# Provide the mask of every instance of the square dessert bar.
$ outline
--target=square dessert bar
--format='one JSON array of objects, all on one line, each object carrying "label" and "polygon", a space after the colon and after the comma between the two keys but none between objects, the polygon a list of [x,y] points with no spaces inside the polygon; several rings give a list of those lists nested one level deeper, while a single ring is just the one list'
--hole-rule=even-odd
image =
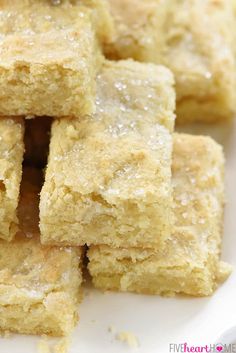
[{"label": "square dessert bar", "polygon": [[90,9],[65,1],[53,6],[53,2],[42,0],[35,1],[31,0],[3,0],[0,4],[0,53],[1,57],[0,68],[0,115],[20,115],[77,116],[94,112],[95,107],[94,100],[96,88],[96,75],[101,59],[93,26]]},{"label": "square dessert bar", "polygon": [[139,0],[109,0],[114,18],[117,35],[113,43],[107,47],[107,56],[115,59],[132,57],[137,60],[165,65],[171,69],[175,76],[177,97],[177,123],[183,123],[194,121],[211,122],[227,120],[232,117],[235,110],[235,89],[236,75],[234,55],[234,37],[232,29],[234,25],[232,1],[196,0],[181,0],[163,1],[149,0],[145,1]]},{"label": "square dessert bar", "polygon": [[22,173],[22,164],[24,149],[23,137],[24,133],[24,127],[22,119],[5,118],[3,116],[0,120],[0,239],[11,241],[17,231],[17,227],[18,221],[16,211],[18,203],[19,192]]},{"label": "square dessert bar", "polygon": [[131,61],[106,62],[97,80],[98,91],[97,96],[97,113],[93,116],[88,116],[77,119],[60,119],[54,121],[52,128],[49,157],[45,182],[41,192],[40,215],[41,241],[48,244],[82,245],[87,244],[107,244],[113,246],[143,246],[147,247],[160,246],[170,233],[171,225],[171,207],[172,201],[171,178],[172,133],[174,125],[175,96],[173,86],[173,77],[169,69],[151,64],[143,64]]},{"label": "square dessert bar", "polygon": [[31,334],[48,334],[56,336],[66,335],[71,331],[77,321],[77,313],[79,297],[79,291],[82,278],[80,267],[82,256],[82,248],[43,247],[40,243],[38,224],[39,219],[38,208],[38,199],[40,175],[37,170],[25,170],[23,177],[23,183],[21,189],[21,197],[19,205],[19,210],[20,230],[14,241],[10,242],[0,241],[0,330]]},{"label": "square dessert bar", "polygon": [[150,249],[124,248],[115,249],[107,246],[92,246],[88,251],[89,263],[89,268],[95,286],[104,290],[115,290],[154,294],[166,294],[183,293],[196,296],[203,296],[212,294],[218,282],[226,279],[230,272],[230,266],[219,260],[220,253],[223,218],[224,192],[224,158],[221,147],[209,137],[194,136],[181,134],[176,134],[174,140],[173,165],[173,177],[172,181],[174,196],[173,210],[175,215],[175,224],[172,235],[167,241],[165,247],[161,250]]}]

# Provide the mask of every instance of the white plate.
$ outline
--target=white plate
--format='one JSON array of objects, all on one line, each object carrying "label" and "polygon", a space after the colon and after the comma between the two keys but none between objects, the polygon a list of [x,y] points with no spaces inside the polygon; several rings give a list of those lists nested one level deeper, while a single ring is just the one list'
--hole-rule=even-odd
[{"label": "white plate", "polygon": [[[129,294],[112,293],[104,294],[92,289],[86,289],[90,294],[85,296],[80,308],[80,322],[74,333],[69,353],[122,353],[133,351],[139,353],[170,353],[170,344],[180,344],[185,342],[189,345],[202,346],[213,344],[219,340],[230,340],[230,344],[236,340],[236,335],[229,330],[236,325],[236,270],[231,276],[216,292],[211,298],[167,298]],[[227,203],[225,215],[225,229],[222,258],[236,267],[236,228],[235,224],[236,212],[236,121],[234,125],[208,126],[197,126],[180,130],[200,134],[208,134],[224,145],[227,161],[226,185],[227,189]],[[0,339],[0,353],[37,353],[36,345],[39,341],[39,337],[30,337],[15,335],[7,339],[5,338]],[[117,340],[114,334],[107,329],[112,325],[117,332],[130,331],[137,337],[140,345],[132,350],[128,345]]]}]

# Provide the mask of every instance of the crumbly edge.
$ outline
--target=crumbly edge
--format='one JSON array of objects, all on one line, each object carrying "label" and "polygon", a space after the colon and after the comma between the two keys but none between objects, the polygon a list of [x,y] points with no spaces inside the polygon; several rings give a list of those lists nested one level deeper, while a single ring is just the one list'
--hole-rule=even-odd
[{"label": "crumbly edge", "polygon": [[18,220],[16,212],[19,199],[20,185],[22,174],[22,165],[24,149],[23,137],[24,135],[24,126],[22,118],[8,118],[2,117],[0,123],[0,130],[2,130],[5,137],[4,142],[4,146],[6,157],[0,162],[1,166],[1,173],[3,178],[0,183],[0,188],[1,206],[6,214],[1,220],[0,238],[9,241],[11,241],[15,235],[18,229]]}]

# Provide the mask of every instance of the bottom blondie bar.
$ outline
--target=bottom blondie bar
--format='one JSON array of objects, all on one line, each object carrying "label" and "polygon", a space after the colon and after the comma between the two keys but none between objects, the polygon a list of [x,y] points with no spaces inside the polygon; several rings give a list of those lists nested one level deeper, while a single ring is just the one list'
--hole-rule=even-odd
[{"label": "bottom blondie bar", "polygon": [[82,279],[80,268],[80,264],[82,256],[82,248],[75,249],[58,247],[42,246],[39,241],[38,218],[38,197],[40,181],[40,177],[36,170],[27,170],[24,174],[20,202],[18,210],[21,230],[17,235],[15,240],[11,242],[0,241],[0,330],[31,334],[49,334],[55,336],[59,336],[67,334],[71,331],[77,320],[77,309],[79,298],[79,290]]},{"label": "bottom blondie bar", "polygon": [[89,268],[95,287],[107,290],[133,291],[141,293],[173,295],[175,293],[184,293],[189,295],[200,296],[209,295],[213,293],[219,281],[226,279],[231,270],[230,266],[219,260],[220,253],[224,198],[224,158],[221,147],[209,137],[193,136],[175,133],[173,159],[173,177],[172,182],[174,190],[174,198],[175,228],[172,236],[167,242],[163,251],[155,251],[150,249],[122,248],[113,249],[107,246],[95,246],[91,247],[88,254],[90,262]]}]

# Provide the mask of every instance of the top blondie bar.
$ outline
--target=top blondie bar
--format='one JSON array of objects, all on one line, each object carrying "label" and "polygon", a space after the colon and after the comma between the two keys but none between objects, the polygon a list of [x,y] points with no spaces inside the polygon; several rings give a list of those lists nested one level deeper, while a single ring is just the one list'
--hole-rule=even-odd
[{"label": "top blondie bar", "polygon": [[0,68],[0,115],[21,115],[76,116],[93,113],[95,109],[94,100],[96,89],[96,74],[103,57],[100,52],[93,17],[93,11],[85,6],[81,6],[80,2],[63,1],[55,6],[56,2],[43,0],[14,0],[10,2],[6,0],[1,0],[0,5],[0,53],[1,57]]},{"label": "top blondie bar", "polygon": [[131,57],[140,61],[157,63],[166,65],[174,73],[176,81],[177,103],[177,123],[183,123],[195,121],[207,122],[224,121],[231,118],[235,111],[235,74],[234,43],[233,33],[234,23],[232,2],[223,0],[216,1],[212,0],[149,0],[145,1],[139,0],[109,0],[117,32],[117,37],[113,44],[107,46],[106,53],[109,58],[122,59]]},{"label": "top blondie bar", "polygon": [[52,128],[49,157],[45,181],[41,194],[40,213],[41,241],[48,244],[81,245],[86,244],[105,244],[115,246],[160,246],[170,233],[171,223],[171,205],[172,201],[171,176],[172,134],[174,126],[175,93],[173,76],[167,68],[151,64],[144,64],[129,60],[116,62],[106,62],[97,78],[98,89],[96,102],[97,110],[95,115],[82,117],[78,119],[55,119]]}]

